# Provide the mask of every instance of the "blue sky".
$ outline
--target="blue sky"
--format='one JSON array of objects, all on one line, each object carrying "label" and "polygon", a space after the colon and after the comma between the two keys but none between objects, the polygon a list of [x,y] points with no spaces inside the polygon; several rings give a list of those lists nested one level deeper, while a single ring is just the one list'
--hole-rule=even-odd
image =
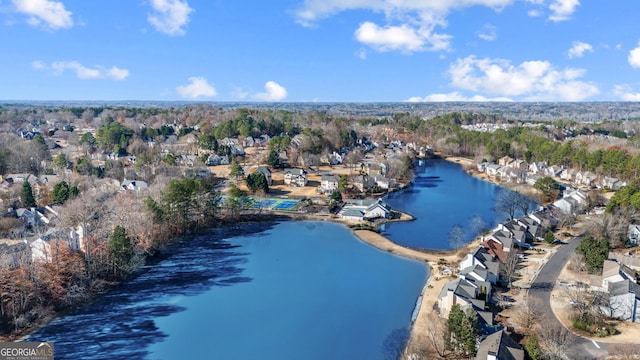
[{"label": "blue sky", "polygon": [[462,101],[640,101],[640,0],[561,0],[282,0],[260,1],[237,0],[0,0],[0,100],[145,100],[339,102]]}]

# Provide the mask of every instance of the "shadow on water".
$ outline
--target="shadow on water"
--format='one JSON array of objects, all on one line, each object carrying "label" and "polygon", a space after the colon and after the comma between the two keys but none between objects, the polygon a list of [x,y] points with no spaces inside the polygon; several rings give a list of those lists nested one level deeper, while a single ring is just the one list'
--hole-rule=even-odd
[{"label": "shadow on water", "polygon": [[93,359],[116,358],[141,359],[148,356],[148,345],[161,341],[168,336],[155,325],[155,318],[164,317],[185,310],[185,308],[175,304],[182,297],[194,296],[205,292],[215,286],[228,286],[252,281],[250,277],[243,276],[243,266],[247,261],[247,253],[225,240],[230,237],[245,236],[258,236],[273,227],[276,223],[260,223],[220,228],[182,240],[169,249],[170,254],[133,279],[107,293],[94,303],[88,306],[54,321],[31,335],[28,341],[54,341],[56,348],[56,359]]}]

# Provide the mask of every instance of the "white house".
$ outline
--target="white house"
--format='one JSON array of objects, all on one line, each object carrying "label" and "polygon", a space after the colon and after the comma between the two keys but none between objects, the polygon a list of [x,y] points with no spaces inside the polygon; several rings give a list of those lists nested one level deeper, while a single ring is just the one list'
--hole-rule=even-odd
[{"label": "white house", "polygon": [[320,186],[319,187],[318,192],[322,194],[330,194],[338,190],[339,177],[336,175],[329,174],[327,175],[322,175],[321,180]]},{"label": "white house", "polygon": [[302,169],[294,168],[288,168],[284,170],[284,184],[294,187],[301,187],[306,186],[307,182],[307,176],[306,172]]},{"label": "white house", "polygon": [[538,174],[543,172],[543,170],[547,168],[547,166],[546,162],[533,162],[533,163],[529,165],[529,172],[533,174]]},{"label": "white house", "polygon": [[626,280],[608,284],[609,300],[607,306],[604,306],[602,310],[606,312],[609,316],[622,319],[627,321],[636,322],[640,321],[640,286],[633,281],[626,279]]},{"label": "white house", "polygon": [[40,238],[37,239],[28,244],[31,250],[32,262],[51,262],[52,258],[51,247],[49,243]]},{"label": "white house", "polygon": [[605,260],[603,264],[602,281],[602,288],[606,290],[612,282],[613,283],[620,282],[628,279],[635,280],[635,273],[630,269],[624,265],[620,264],[615,261],[609,260]]},{"label": "white house", "polygon": [[144,181],[138,180],[127,180],[125,179],[122,183],[120,188],[122,189],[120,190],[132,190],[139,191],[147,188],[148,184]]},{"label": "white house", "polygon": [[371,204],[365,211],[364,217],[369,219],[382,218],[389,218],[391,215],[391,207],[385,202],[381,199],[378,199],[375,203]]},{"label": "white house", "polygon": [[628,243],[633,244],[637,245],[640,238],[640,225],[636,224],[632,224],[628,226]]},{"label": "white house", "polygon": [[495,176],[498,174],[498,170],[502,167],[500,165],[494,164],[490,164],[485,167],[487,175],[491,176]]}]

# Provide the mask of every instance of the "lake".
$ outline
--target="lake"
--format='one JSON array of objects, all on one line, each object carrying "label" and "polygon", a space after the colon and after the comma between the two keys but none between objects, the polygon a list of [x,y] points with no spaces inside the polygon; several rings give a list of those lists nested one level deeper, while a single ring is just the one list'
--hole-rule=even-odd
[{"label": "lake", "polygon": [[394,256],[376,249],[360,241],[345,227],[333,223],[284,221],[276,223],[257,223],[212,230],[205,234],[185,239],[175,248],[173,254],[145,271],[139,276],[102,297],[94,304],[53,322],[32,335],[30,341],[55,341],[56,359],[90,359],[113,358],[146,359],[386,359],[402,349],[413,309],[428,274],[423,264]]},{"label": "lake", "polygon": [[[470,241],[478,235],[482,227],[477,226],[479,218],[486,228],[492,228],[507,218],[494,212],[497,193],[501,191],[510,191],[467,174],[459,164],[443,160],[421,160],[416,164],[414,183],[406,189],[390,194],[385,200],[394,208],[416,216],[416,221],[408,222],[384,224],[382,234],[400,245],[422,249],[448,250],[452,248],[449,239],[449,234],[456,225],[463,229],[465,242]],[[531,209],[535,208],[535,203],[531,201]]]}]

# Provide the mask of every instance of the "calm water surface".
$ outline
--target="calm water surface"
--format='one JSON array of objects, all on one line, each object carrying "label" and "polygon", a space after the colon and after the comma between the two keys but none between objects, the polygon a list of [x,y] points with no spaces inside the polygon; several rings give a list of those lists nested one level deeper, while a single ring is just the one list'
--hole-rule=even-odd
[{"label": "calm water surface", "polygon": [[487,228],[492,228],[505,219],[494,211],[497,191],[501,188],[491,183],[478,179],[464,172],[460,165],[442,160],[424,160],[416,165],[414,184],[406,189],[389,195],[387,201],[392,207],[410,213],[418,219],[411,222],[385,224],[383,234],[398,244],[415,248],[430,249],[450,249],[449,236],[452,227],[459,225],[464,229],[465,240],[469,241],[478,235],[477,227],[472,225],[472,218],[479,216]]},{"label": "calm water surface", "polygon": [[244,225],[240,228],[216,230],[204,235],[185,240],[172,255],[130,282],[106,295],[93,305],[53,322],[32,336],[31,341],[55,341],[56,359],[198,359],[386,359],[401,348],[415,303],[427,276],[425,267],[421,264],[389,255],[360,242],[344,227],[332,223],[290,222]]}]

